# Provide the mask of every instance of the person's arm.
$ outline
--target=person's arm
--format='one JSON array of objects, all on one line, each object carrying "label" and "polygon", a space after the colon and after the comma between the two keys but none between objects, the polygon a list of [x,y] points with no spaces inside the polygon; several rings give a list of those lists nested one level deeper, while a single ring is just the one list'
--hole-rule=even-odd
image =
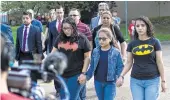
[{"label": "person's arm", "polygon": [[19,34],[17,29],[16,43],[16,55],[15,60],[17,60],[18,62],[19,58],[19,53],[20,47],[19,41],[18,37],[19,39],[18,34]]},{"label": "person's arm", "polygon": [[90,59],[91,51],[84,53],[84,62],[82,72],[86,72],[90,62]]},{"label": "person's arm", "polygon": [[57,51],[58,49],[54,47],[53,48],[51,52],[52,53]]},{"label": "person's arm", "polygon": [[127,45],[125,41],[120,44],[121,48],[121,53],[123,61],[127,60],[126,59],[127,54],[126,56],[126,51]]},{"label": "person's arm", "polygon": [[116,37],[119,42],[121,47],[121,51],[122,59],[125,60],[126,58],[126,51],[127,45],[125,40],[120,30],[117,26],[114,26],[114,29]]},{"label": "person's arm", "polygon": [[91,31],[93,29],[92,25],[93,21],[92,23],[93,19],[94,18],[91,18],[90,27]]},{"label": "person's arm", "polygon": [[97,35],[96,29],[96,28],[92,30],[92,48],[93,50],[96,46],[95,41],[96,33]]},{"label": "person's arm", "polygon": [[84,55],[84,62],[82,70],[82,72],[78,78],[79,83],[82,84],[84,83],[84,78],[86,77],[84,77],[87,71],[90,61],[91,51],[91,47],[88,39],[86,38],[88,37],[84,37],[85,39],[84,43],[81,45],[84,45],[84,51],[83,49]]},{"label": "person's arm", "polygon": [[50,29],[50,28],[49,26],[48,33],[48,44],[49,54],[51,52],[53,45],[53,37],[52,33]]},{"label": "person's arm", "polygon": [[133,57],[131,52],[128,52],[127,55],[127,61],[124,68],[123,69],[123,70],[120,75],[121,76],[123,76],[124,77],[131,68],[133,63]]},{"label": "person's arm", "polygon": [[41,34],[43,34],[43,26],[41,22],[39,20],[39,25]]},{"label": "person's arm", "polygon": [[35,33],[36,37],[36,43],[39,55],[40,54],[42,54],[42,46],[41,33],[39,29],[37,27],[36,29],[36,35]]},{"label": "person's arm", "polygon": [[124,77],[131,68],[132,66],[133,61],[133,57],[131,52],[128,52],[127,55],[127,61],[123,69],[123,70],[120,75],[116,82],[116,84],[118,87],[122,86],[124,78]]},{"label": "person's arm", "polygon": [[92,49],[92,33],[89,27],[86,25],[86,35],[90,43]]},{"label": "person's arm", "polygon": [[84,55],[84,62],[82,70],[82,72],[86,72],[90,62],[91,50],[91,48],[89,40],[88,41],[87,37],[84,36],[84,41],[82,45],[84,45],[83,49]]},{"label": "person's arm", "polygon": [[94,61],[94,55],[93,57],[94,52],[94,50],[92,54],[90,61],[91,59],[90,64],[90,66],[88,70],[84,75],[82,73],[81,77],[78,77],[79,82],[80,84],[84,84],[86,81],[87,80],[91,80],[89,79],[93,76],[94,72],[94,63],[93,65]]},{"label": "person's arm", "polygon": [[9,27],[7,27],[7,32],[9,35],[9,37],[12,43],[14,44],[14,41],[11,28]]},{"label": "person's arm", "polygon": [[[42,51],[42,46],[41,33],[38,27],[35,27],[35,31],[36,31],[35,35],[36,41],[35,39],[35,43],[37,50],[38,51],[35,53],[38,53],[33,55],[35,60],[37,60],[42,61],[40,60],[44,59],[43,50]],[[38,55],[37,56],[37,54],[38,54]]]},{"label": "person's arm", "polygon": [[156,61],[160,75],[161,79],[161,82],[162,92],[166,92],[166,86],[165,85],[166,81],[165,77],[164,68],[162,56],[162,51],[156,51]]},{"label": "person's arm", "polygon": [[122,58],[120,52],[117,57],[116,70],[116,76],[119,77],[122,71],[124,66],[123,63]]},{"label": "person's arm", "polygon": [[58,43],[59,37],[55,40],[54,45],[52,49],[51,53],[55,52],[59,49],[57,49],[58,47]]}]

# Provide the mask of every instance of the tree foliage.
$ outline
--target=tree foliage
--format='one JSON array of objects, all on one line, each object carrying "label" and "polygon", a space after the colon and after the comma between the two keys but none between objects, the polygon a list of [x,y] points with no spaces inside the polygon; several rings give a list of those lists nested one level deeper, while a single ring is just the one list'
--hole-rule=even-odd
[{"label": "tree foliage", "polygon": [[[87,12],[88,14],[88,16],[83,16],[82,14],[82,17],[88,17],[88,18],[93,16],[94,12],[97,12],[98,4],[102,1],[2,1],[1,3],[2,11],[8,11],[9,13],[22,12],[28,9],[33,9],[35,11],[35,15],[37,15],[39,13],[43,14],[44,13],[48,13],[50,9],[55,9],[58,5],[62,5],[63,6],[65,10],[65,14],[67,15],[69,10],[72,8],[76,8],[80,9],[81,12],[85,13],[85,15],[86,15]],[[116,6],[115,2],[113,1],[107,1],[111,7],[111,8]]]}]

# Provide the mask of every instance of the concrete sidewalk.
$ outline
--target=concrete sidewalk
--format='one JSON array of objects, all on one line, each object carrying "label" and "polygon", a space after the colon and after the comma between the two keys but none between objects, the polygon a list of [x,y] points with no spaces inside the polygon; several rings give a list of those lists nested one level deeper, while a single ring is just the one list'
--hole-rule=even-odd
[{"label": "concrete sidewalk", "polygon": [[[163,57],[164,64],[165,70],[165,75],[167,83],[167,88],[169,88],[167,92],[166,93],[162,93],[160,92],[159,100],[170,100],[170,89],[169,91],[170,87],[170,43],[166,42],[167,43],[162,43]],[[115,100],[132,100],[132,98],[129,85],[130,75],[130,71],[125,77],[125,82],[122,87],[118,88],[117,89],[117,94]],[[87,82],[87,100],[97,100],[97,99],[94,87],[93,79],[92,79]],[[42,83],[40,81],[40,84],[45,90],[47,94],[55,91],[54,87],[53,82],[48,84]]]}]

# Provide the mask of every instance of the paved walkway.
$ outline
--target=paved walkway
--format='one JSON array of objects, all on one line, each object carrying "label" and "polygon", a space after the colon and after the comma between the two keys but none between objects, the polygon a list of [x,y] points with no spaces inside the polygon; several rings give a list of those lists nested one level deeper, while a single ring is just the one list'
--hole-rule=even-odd
[{"label": "paved walkway", "polygon": [[[162,46],[163,54],[163,58],[165,69],[165,75],[167,83],[167,87],[169,88],[167,92],[166,93],[162,93],[160,92],[159,100],[170,100],[170,44],[168,43],[163,43]],[[132,100],[130,89],[129,87],[130,73],[128,73],[125,77],[125,82],[123,86],[119,88],[117,88],[117,91],[116,100]],[[87,82],[87,100],[97,100],[96,93],[95,94],[93,79],[91,79],[91,80]],[[55,91],[54,90],[53,83],[46,84],[42,83],[41,86],[45,89],[46,93],[50,93]]]}]

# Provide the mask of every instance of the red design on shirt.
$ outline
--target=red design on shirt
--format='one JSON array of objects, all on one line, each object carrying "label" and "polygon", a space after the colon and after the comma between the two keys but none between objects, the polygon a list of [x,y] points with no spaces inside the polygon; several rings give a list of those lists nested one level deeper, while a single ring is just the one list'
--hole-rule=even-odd
[{"label": "red design on shirt", "polygon": [[73,51],[73,52],[77,50],[78,49],[78,45],[79,44],[75,43],[70,44],[70,42],[65,42],[67,43],[60,42],[58,45],[59,50],[61,48],[62,48],[68,51],[69,50]]}]

